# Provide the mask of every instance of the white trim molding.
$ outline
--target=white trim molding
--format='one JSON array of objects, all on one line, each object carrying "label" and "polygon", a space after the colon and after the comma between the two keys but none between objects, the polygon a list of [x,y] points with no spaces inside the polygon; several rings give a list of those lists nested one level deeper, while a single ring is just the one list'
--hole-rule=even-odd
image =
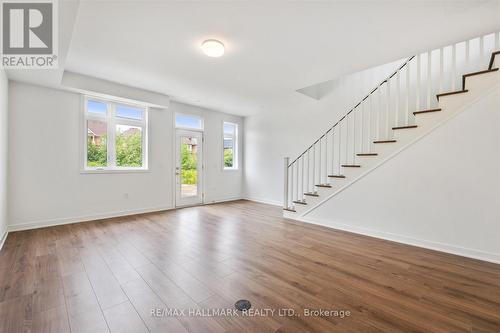
[{"label": "white trim molding", "polygon": [[481,251],[438,242],[435,242],[392,233],[365,228],[353,226],[352,225],[319,219],[308,218],[300,217],[302,218],[293,219],[303,222],[322,226],[354,233],[404,244],[442,252],[484,261],[500,264],[500,254]]},{"label": "white trim molding", "polygon": [[62,76],[61,85],[62,88],[70,91],[97,96],[106,99],[118,99],[123,103],[136,103],[147,104],[148,106],[163,109],[170,107],[170,100],[169,96],[160,93],[148,91],[143,89],[128,86],[118,83],[85,75],[67,71],[64,71]]},{"label": "white trim molding", "polygon": [[4,233],[0,241],[0,251],[1,251],[4,245],[8,235],[9,231],[7,228]]},{"label": "white trim molding", "polygon": [[[10,232],[28,230],[41,228],[76,223],[87,222],[120,217],[124,217],[133,215],[151,213],[178,209],[186,207],[161,206],[159,207],[154,207],[131,210],[113,212],[80,216],[76,217],[58,218],[10,225],[6,234]],[[196,205],[187,207],[193,207],[214,204],[233,201],[241,200],[244,198],[238,197],[231,197],[229,198],[222,198],[218,200],[209,202],[205,204]]]},{"label": "white trim molding", "polygon": [[244,198],[240,196],[235,196],[231,197],[221,197],[219,198],[206,200],[206,197],[205,200],[206,201],[202,204],[204,205],[208,205],[220,203],[236,201],[241,200],[245,199]]},{"label": "white trim molding", "polygon": [[267,204],[275,206],[279,206],[282,207],[283,205],[283,203],[279,201],[263,198],[247,197],[243,197],[242,199],[259,203]]},{"label": "white trim molding", "polygon": [[131,210],[121,211],[88,215],[83,216],[71,217],[60,218],[15,224],[9,226],[9,232],[26,230],[42,228],[46,227],[85,222],[93,221],[118,217],[157,212],[171,210],[175,208],[171,206],[167,206],[161,207],[154,207]]}]

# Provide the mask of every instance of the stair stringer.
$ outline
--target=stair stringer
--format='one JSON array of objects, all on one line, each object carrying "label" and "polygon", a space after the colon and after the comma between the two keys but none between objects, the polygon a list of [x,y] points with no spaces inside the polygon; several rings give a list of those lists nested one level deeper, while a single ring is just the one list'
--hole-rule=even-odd
[{"label": "stair stringer", "polygon": [[495,89],[500,83],[500,71],[498,71],[467,78],[466,88],[469,92],[463,94],[444,96],[439,99],[439,107],[443,110],[438,112],[418,115],[416,117],[417,128],[400,130],[394,132],[394,137],[397,141],[396,143],[380,144],[373,150],[380,155],[376,157],[357,157],[362,167],[355,170],[344,168],[345,179],[331,181],[340,185],[329,188],[317,188],[319,197],[307,197],[307,205],[296,205],[296,212],[285,211],[283,217],[300,220],[328,201],[360,180],[411,146],[416,143],[459,114]]}]

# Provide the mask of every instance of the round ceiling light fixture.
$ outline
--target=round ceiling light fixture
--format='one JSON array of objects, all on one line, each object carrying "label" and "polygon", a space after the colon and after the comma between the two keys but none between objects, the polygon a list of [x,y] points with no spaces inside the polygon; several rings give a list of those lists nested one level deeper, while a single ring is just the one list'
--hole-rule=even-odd
[{"label": "round ceiling light fixture", "polygon": [[202,50],[204,54],[210,57],[220,57],[224,54],[225,48],[223,43],[217,40],[213,39],[208,39],[203,42],[201,46]]}]

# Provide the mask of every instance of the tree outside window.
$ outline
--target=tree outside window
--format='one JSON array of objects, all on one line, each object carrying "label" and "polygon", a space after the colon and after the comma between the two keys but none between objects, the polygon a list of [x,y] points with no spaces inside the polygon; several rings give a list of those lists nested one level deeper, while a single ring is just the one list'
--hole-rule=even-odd
[{"label": "tree outside window", "polygon": [[237,124],[227,122],[223,122],[223,157],[224,169],[238,169],[237,152],[238,127]]}]

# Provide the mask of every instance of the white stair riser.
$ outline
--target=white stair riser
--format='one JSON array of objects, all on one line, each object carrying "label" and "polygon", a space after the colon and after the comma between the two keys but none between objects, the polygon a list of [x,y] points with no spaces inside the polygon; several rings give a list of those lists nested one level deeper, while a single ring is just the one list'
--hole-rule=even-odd
[{"label": "white stair riser", "polygon": [[420,126],[421,127],[414,128],[395,130],[394,137],[397,141],[398,146],[404,146],[408,144],[413,141],[416,137],[420,136],[425,133],[426,129],[424,127]]}]

